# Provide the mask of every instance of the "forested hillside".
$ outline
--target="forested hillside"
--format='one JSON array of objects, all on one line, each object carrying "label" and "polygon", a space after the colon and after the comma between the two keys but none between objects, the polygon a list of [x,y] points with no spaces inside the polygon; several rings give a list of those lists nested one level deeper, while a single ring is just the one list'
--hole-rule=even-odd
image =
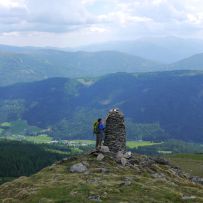
[{"label": "forested hillside", "polygon": [[60,154],[46,150],[45,147],[28,143],[24,143],[15,141],[7,141],[1,140],[0,145],[0,149],[1,153],[0,154],[0,184],[1,182],[1,178],[4,179],[7,177],[14,178],[21,176],[28,176],[55,162],[57,160],[59,160],[65,156],[65,155]]},{"label": "forested hillside", "polygon": [[[52,129],[52,136],[59,138],[92,138],[92,122],[99,117],[104,117],[110,108],[117,107],[125,112],[129,139],[137,139],[162,140],[170,138],[182,139],[183,140],[201,142],[203,141],[203,130],[202,126],[203,120],[203,99],[202,95],[203,81],[203,75],[201,72],[181,71],[175,71],[173,72],[163,72],[140,74],[133,74],[121,73],[113,74],[94,80],[78,80],[62,78],[57,78],[31,83],[24,83],[7,87],[0,87],[0,122],[11,121],[22,119],[27,121],[29,125]],[[5,133],[9,134],[9,129],[1,127],[1,134]]]}]

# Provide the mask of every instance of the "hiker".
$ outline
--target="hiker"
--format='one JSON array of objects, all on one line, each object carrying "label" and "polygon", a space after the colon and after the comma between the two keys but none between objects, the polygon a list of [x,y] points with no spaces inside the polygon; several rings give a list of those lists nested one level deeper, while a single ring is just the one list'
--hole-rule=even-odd
[{"label": "hiker", "polygon": [[102,143],[102,142],[104,139],[104,132],[105,128],[103,122],[101,118],[99,118],[94,124],[94,133],[96,136],[96,149],[99,149],[101,147]]}]

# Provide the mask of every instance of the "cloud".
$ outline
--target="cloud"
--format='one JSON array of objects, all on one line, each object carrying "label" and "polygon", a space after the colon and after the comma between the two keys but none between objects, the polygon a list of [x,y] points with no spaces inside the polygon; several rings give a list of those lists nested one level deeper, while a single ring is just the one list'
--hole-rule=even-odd
[{"label": "cloud", "polygon": [[[19,35],[22,43],[23,36],[27,38],[26,44],[33,36],[33,41],[44,39],[48,43],[47,39],[56,42],[66,38],[67,44],[74,42],[89,43],[97,41],[112,40],[133,39],[144,36],[164,36],[171,35],[189,37],[203,37],[203,0],[114,0],[0,0],[0,44],[3,40],[8,41],[12,35],[17,40]],[[40,40],[38,44],[43,44]]]},{"label": "cloud", "polygon": [[[59,32],[65,32],[90,26],[97,24],[111,24],[123,26],[140,23],[148,24],[150,28],[152,24],[164,24],[173,22],[174,24],[178,23],[198,25],[203,24],[203,2],[200,0],[124,0],[67,0],[23,0],[0,0],[0,32],[26,31]],[[91,12],[90,6],[94,7],[97,12]]]},{"label": "cloud", "polygon": [[96,23],[94,16],[89,13],[81,2],[77,0],[42,0],[44,1],[38,0],[0,0],[0,32],[26,31],[57,32],[65,32],[70,31],[81,28],[88,25]]},{"label": "cloud", "polygon": [[112,23],[112,29],[114,29],[115,34],[118,38],[123,36],[131,38],[135,37],[148,36],[160,36],[173,35],[189,37],[195,37],[203,35],[203,1],[199,0],[128,0],[124,1],[120,0],[114,0],[115,7],[109,12],[103,14],[99,16],[100,19],[108,21]]},{"label": "cloud", "polygon": [[24,2],[26,1],[23,0],[0,0],[0,5],[1,7],[10,8],[20,7],[24,6]]}]

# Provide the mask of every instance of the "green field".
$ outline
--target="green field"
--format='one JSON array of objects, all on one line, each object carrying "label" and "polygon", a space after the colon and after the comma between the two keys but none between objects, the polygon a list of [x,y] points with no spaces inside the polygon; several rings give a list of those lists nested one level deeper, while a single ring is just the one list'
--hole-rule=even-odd
[{"label": "green field", "polygon": [[41,129],[35,126],[32,126],[28,125],[27,121],[23,120],[16,120],[18,121],[8,122],[0,123],[0,127],[9,129],[9,131],[13,133],[14,134],[20,134],[24,133],[25,130],[28,130],[33,132],[37,132],[41,130]]},{"label": "green field", "polygon": [[[18,135],[14,135],[12,136],[3,137],[1,138],[12,140],[21,140],[31,142],[38,144],[44,143],[48,143],[52,141],[52,137],[46,135],[34,136],[26,136]],[[152,146],[161,143],[156,143],[148,141],[127,141],[127,147],[130,149],[141,147],[148,146]],[[95,145],[95,140],[63,140],[60,142],[66,142],[73,143],[79,145]]]},{"label": "green field", "polygon": [[52,138],[46,135],[42,135],[38,136],[24,136],[25,141],[32,142],[38,144],[48,143],[53,140],[52,139]]},{"label": "green field", "polygon": [[148,146],[152,146],[157,144],[161,144],[160,143],[156,143],[148,141],[127,141],[127,147],[131,149],[141,147]]},{"label": "green field", "polygon": [[[161,143],[156,143],[148,141],[127,141],[127,147],[131,149],[139,147],[148,146],[157,145],[155,144],[159,144]],[[95,141],[93,140],[69,140],[69,142],[72,142],[78,144],[82,144],[80,145],[84,144],[93,145],[95,144]]]},{"label": "green field", "polygon": [[95,145],[95,141],[93,140],[67,140],[67,141],[81,145],[79,144],[83,145],[81,144]]},{"label": "green field", "polygon": [[1,123],[0,126],[3,127],[11,127],[12,124],[8,122],[3,122],[5,123]]},{"label": "green field", "polygon": [[13,140],[20,141],[25,141],[34,143],[39,144],[48,143],[53,140],[52,139],[52,138],[46,135],[34,136],[29,136],[17,135],[13,135],[11,136],[4,136],[0,137],[2,139],[12,140],[15,141]]},{"label": "green field", "polygon": [[191,174],[191,175],[203,177],[203,154],[175,154],[177,155],[172,155],[168,156],[168,154],[166,157],[171,163],[179,167],[185,171]]}]

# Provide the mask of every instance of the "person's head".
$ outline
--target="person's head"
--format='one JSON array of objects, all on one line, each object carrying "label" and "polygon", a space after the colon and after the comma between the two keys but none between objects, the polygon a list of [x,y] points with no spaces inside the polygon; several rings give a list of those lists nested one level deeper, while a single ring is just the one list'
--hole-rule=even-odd
[{"label": "person's head", "polygon": [[102,121],[101,117],[100,119],[99,117],[98,122],[101,123]]}]

